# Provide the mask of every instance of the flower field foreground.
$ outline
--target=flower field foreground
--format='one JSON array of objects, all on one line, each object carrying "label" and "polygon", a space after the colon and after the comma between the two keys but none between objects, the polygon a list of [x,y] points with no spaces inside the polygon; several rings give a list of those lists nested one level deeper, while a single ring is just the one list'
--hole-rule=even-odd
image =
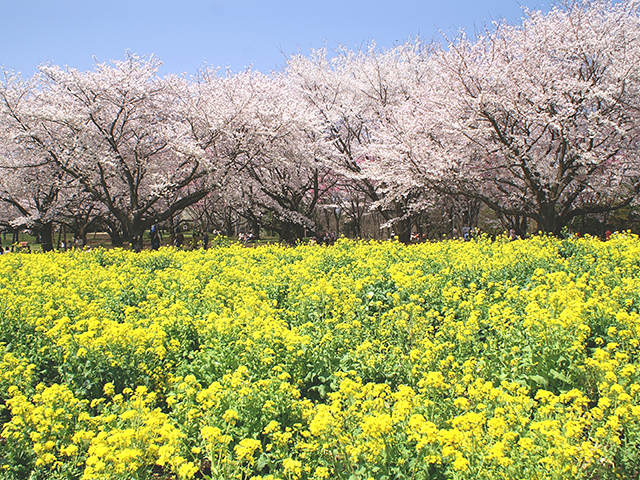
[{"label": "flower field foreground", "polygon": [[9,479],[298,478],[516,479],[638,478],[640,458],[640,240],[633,235],[619,235],[604,243],[596,239],[562,240],[540,237],[525,241],[449,241],[407,247],[397,243],[338,242],[335,246],[261,247],[220,246],[207,251],[183,252],[171,248],[137,254],[121,250],[0,256],[0,477]]}]

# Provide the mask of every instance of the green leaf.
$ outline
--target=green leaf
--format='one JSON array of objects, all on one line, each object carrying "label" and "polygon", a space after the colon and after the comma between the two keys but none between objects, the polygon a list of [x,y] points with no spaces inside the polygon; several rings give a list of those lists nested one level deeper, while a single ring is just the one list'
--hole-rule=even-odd
[{"label": "green leaf", "polygon": [[532,375],[527,377],[529,378],[527,379],[534,381],[538,386],[542,386],[547,387],[549,383],[547,379],[539,375]]}]

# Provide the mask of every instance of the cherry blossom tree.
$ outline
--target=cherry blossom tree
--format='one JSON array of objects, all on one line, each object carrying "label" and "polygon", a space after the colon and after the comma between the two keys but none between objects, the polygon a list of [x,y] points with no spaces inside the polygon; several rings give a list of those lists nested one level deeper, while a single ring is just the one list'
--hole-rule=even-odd
[{"label": "cherry blossom tree", "polygon": [[[326,139],[319,133],[315,116],[306,103],[300,102],[288,77],[283,74],[260,75],[252,74],[244,79],[247,89],[252,92],[250,101],[243,113],[246,138],[242,160],[237,166],[236,175],[242,175],[245,180],[242,190],[245,199],[262,210],[263,222],[268,222],[268,228],[278,232],[281,238],[289,242],[294,242],[304,236],[305,230],[315,231],[314,214],[319,201],[335,184],[335,180],[325,161],[328,151]],[[254,209],[246,208],[242,215],[257,220]]]},{"label": "cherry blossom tree", "polygon": [[638,158],[638,91],[640,76],[640,24],[636,3],[594,1],[553,8],[548,14],[529,10],[520,25],[500,24],[473,41],[462,36],[449,44],[448,48],[430,57],[433,73],[430,83],[411,96],[411,100],[387,111],[387,123],[380,123],[377,154],[384,168],[404,170],[408,184],[417,183],[439,192],[478,199],[501,215],[534,220],[541,231],[556,233],[576,216],[618,209],[633,202],[640,188],[640,172]]},{"label": "cherry blossom tree", "polygon": [[7,208],[4,221],[14,230],[29,229],[41,240],[43,252],[53,250],[52,232],[54,224],[70,204],[74,196],[79,193],[78,183],[55,165],[43,159],[39,148],[35,148],[32,142],[24,140],[30,136],[29,124],[31,120],[29,113],[37,104],[41,108],[48,108],[43,99],[33,87],[33,81],[25,82],[11,72],[4,72],[4,79],[0,87],[0,121],[2,128],[0,135],[0,200]]},{"label": "cherry blossom tree", "polygon": [[[206,177],[211,166],[203,153],[203,148],[193,136],[182,107],[189,94],[186,81],[176,77],[161,78],[156,75],[161,62],[154,58],[145,59],[129,53],[125,61],[115,61],[110,64],[97,64],[94,72],[84,72],[52,66],[41,66],[33,96],[42,100],[30,103],[31,108],[23,112],[10,112],[15,126],[14,140],[39,155],[41,160],[75,181],[96,201],[101,203],[118,222],[118,227],[111,237],[116,244],[139,235],[152,224],[166,219],[204,197],[209,189],[203,181],[198,188],[193,188],[197,181]],[[173,201],[169,204],[162,202],[168,191],[172,193]]]},{"label": "cherry blossom tree", "polygon": [[341,182],[351,198],[367,196],[371,203],[371,208],[376,209],[393,226],[401,240],[408,243],[411,232],[411,224],[420,208],[416,208],[424,193],[424,187],[407,188],[406,175],[402,174],[399,182],[395,177],[396,168],[389,169],[390,164],[378,160],[376,143],[381,137],[375,134],[381,123],[386,124],[387,111],[406,103],[418,85],[426,81],[428,72],[425,61],[431,48],[418,40],[387,50],[378,50],[374,44],[357,51],[341,50],[332,58],[328,58],[326,50],[313,51],[310,57],[298,55],[290,59],[287,72],[297,84],[302,99],[311,105],[319,119],[320,130],[334,148],[334,153],[326,158],[334,172],[341,177]]},{"label": "cherry blossom tree", "polygon": [[58,217],[64,202],[59,199],[65,195],[59,183],[51,179],[49,172],[42,168],[30,168],[26,169],[22,167],[7,169],[7,162],[3,162],[4,175],[0,181],[0,201],[9,207],[6,219],[10,227],[15,230],[30,230],[40,239],[43,251],[51,251],[53,247],[52,231],[54,223]]}]

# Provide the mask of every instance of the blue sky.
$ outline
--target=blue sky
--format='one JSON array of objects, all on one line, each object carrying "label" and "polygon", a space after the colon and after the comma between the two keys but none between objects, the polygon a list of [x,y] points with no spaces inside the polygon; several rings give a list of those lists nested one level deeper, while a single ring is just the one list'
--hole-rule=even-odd
[{"label": "blue sky", "polygon": [[32,76],[39,64],[47,62],[85,70],[92,69],[94,55],[99,62],[124,58],[126,50],[142,55],[154,54],[164,62],[160,74],[177,73],[195,74],[205,63],[238,71],[252,64],[254,69],[266,72],[284,65],[286,56],[326,45],[330,50],[342,43],[352,48],[374,40],[379,46],[388,47],[417,35],[428,40],[438,36],[438,30],[451,32],[463,27],[470,32],[495,18],[504,18],[515,23],[522,15],[521,6],[544,9],[549,4],[530,0],[368,0],[312,0],[216,1],[194,0],[171,1],[113,0],[0,0],[0,66],[22,72],[25,77]]}]

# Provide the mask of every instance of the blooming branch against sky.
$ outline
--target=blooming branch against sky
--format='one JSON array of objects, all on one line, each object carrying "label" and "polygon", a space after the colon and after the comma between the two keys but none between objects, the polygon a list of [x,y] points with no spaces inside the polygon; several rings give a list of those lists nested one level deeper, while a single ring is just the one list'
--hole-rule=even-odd
[{"label": "blooming branch against sky", "polygon": [[100,62],[123,58],[127,50],[143,55],[156,55],[164,62],[160,73],[193,74],[206,63],[239,72],[250,66],[265,73],[283,67],[286,57],[299,52],[305,54],[312,48],[327,47],[330,51],[341,44],[353,48],[375,40],[380,47],[391,47],[417,35],[425,39],[442,39],[440,32],[454,33],[461,27],[469,33],[491,21],[503,18],[515,23],[523,14],[522,7],[547,10],[548,5],[534,0],[450,0],[444,2],[440,0],[322,0],[235,0],[217,1],[195,0],[176,1],[160,0],[105,1],[91,0],[0,0],[0,65],[29,77],[36,71],[38,65],[49,62],[82,70],[93,69],[94,57]]}]

